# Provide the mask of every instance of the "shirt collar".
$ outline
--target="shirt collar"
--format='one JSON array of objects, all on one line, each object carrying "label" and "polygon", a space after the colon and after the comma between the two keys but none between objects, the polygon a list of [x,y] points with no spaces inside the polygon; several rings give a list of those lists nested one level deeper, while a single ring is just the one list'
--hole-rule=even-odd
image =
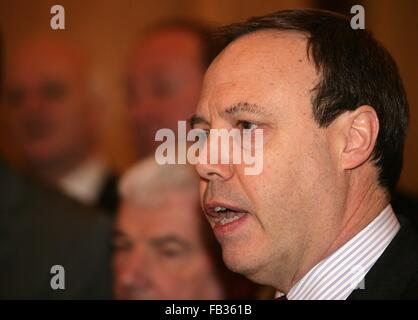
[{"label": "shirt collar", "polygon": [[93,205],[97,199],[100,191],[105,181],[107,170],[106,164],[100,158],[92,157],[83,163],[68,174],[58,181],[58,186],[63,192],[81,202],[88,205]]}]

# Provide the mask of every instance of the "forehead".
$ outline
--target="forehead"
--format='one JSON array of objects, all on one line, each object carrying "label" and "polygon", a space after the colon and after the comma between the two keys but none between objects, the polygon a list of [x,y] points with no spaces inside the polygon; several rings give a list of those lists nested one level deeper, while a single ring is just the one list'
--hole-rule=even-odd
[{"label": "forehead", "polygon": [[185,238],[189,238],[193,241],[196,240],[200,232],[199,227],[202,219],[201,214],[198,209],[197,201],[191,201],[190,197],[184,196],[177,196],[160,205],[153,207],[146,207],[135,205],[125,200],[118,214],[117,226],[125,232],[132,235],[139,235],[143,238],[151,238],[170,234],[174,234]]},{"label": "forehead", "polygon": [[309,97],[312,89],[317,82],[318,78],[314,65],[309,59],[307,53],[307,39],[302,33],[294,32],[284,32],[272,30],[262,30],[243,36],[233,42],[220,54],[209,68],[205,78],[200,108],[208,107],[212,108],[227,103],[235,104],[238,100],[244,100],[271,105],[276,105],[278,101],[287,103],[289,99]]},{"label": "forehead", "polygon": [[20,48],[14,54],[9,60],[8,67],[8,79],[11,81],[22,81],[31,79],[36,80],[41,80],[46,78],[50,78],[64,80],[68,80],[83,77],[86,66],[84,58],[77,50],[69,45],[45,42],[40,41],[39,43],[35,42],[31,42]]},{"label": "forehead", "polygon": [[157,31],[148,35],[136,44],[132,52],[130,62],[128,67],[132,68],[157,67],[155,66],[175,64],[181,61],[187,61],[189,65],[190,63],[200,62],[201,50],[201,44],[199,38],[191,32],[185,30],[175,29],[169,29],[165,30]]}]

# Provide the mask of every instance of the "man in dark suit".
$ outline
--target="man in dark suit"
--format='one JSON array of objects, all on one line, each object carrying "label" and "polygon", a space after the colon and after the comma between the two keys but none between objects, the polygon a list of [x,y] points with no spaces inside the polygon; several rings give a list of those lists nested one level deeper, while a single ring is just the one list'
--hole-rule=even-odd
[{"label": "man in dark suit", "polygon": [[[274,286],[280,299],[298,300],[393,299],[418,299],[418,233],[414,225],[405,217],[395,214],[390,202],[401,172],[403,148],[408,121],[408,104],[396,64],[388,52],[365,30],[351,28],[350,21],[341,15],[315,10],[291,10],[274,13],[222,28],[219,35],[224,42],[223,49],[206,72],[201,98],[192,121],[193,127],[208,132],[210,143],[205,144],[209,158],[199,162],[196,167],[201,179],[200,189],[203,208],[223,251],[223,257],[229,268],[246,276],[256,282]],[[242,147],[242,153],[249,151],[261,160],[255,164],[263,169],[258,174],[248,175],[247,161],[226,162],[228,155],[212,156],[216,129],[236,129],[250,136],[255,144]]]},{"label": "man in dark suit", "polygon": [[[53,190],[23,178],[13,171],[0,156],[0,299],[95,299],[112,297],[112,288],[110,240],[111,226],[108,220],[97,212],[82,205]],[[2,92],[2,62],[2,43],[0,38],[0,97]]]},{"label": "man in dark suit", "polygon": [[[53,190],[23,178],[13,171],[0,156],[0,299],[95,299],[112,297],[112,288],[110,240],[111,226],[107,218],[97,212],[82,205]],[[2,42],[0,38],[0,97],[2,92],[2,77],[3,73],[2,54]]]},{"label": "man in dark suit", "polygon": [[[7,299],[24,299],[28,298],[43,299],[108,299],[112,298],[110,250],[111,228],[109,221],[102,215],[68,198],[60,193],[24,179],[15,173],[0,160],[0,298]],[[63,288],[54,289],[53,285],[57,280],[52,279],[59,274],[52,267],[57,265],[62,266],[63,274],[62,282]]]},{"label": "man in dark suit", "polygon": [[55,187],[64,193],[86,205],[114,212],[117,205],[116,179],[110,166],[104,158],[99,149],[102,119],[104,114],[103,106],[93,86],[89,61],[77,46],[63,36],[57,35],[32,38],[26,41],[10,55],[5,84],[5,109],[8,131],[14,150],[22,161],[25,171],[32,176]]}]

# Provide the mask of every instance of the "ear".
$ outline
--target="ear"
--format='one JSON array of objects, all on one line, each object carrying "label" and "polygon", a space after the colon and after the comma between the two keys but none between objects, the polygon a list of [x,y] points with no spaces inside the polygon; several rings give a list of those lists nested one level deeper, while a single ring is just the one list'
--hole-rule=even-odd
[{"label": "ear", "polygon": [[366,105],[364,105],[351,112],[347,112],[340,116],[342,118],[339,119],[341,131],[342,151],[340,159],[341,161],[341,169],[345,170],[353,169],[363,164],[370,158],[375,146],[379,130],[379,120],[373,107]]}]

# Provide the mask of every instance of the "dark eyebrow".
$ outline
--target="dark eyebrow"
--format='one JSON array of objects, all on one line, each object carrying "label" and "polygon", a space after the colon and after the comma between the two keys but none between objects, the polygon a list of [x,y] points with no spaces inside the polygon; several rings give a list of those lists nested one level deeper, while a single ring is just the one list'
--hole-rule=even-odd
[{"label": "dark eyebrow", "polygon": [[239,102],[228,107],[222,112],[223,114],[232,115],[239,113],[250,113],[258,115],[271,116],[271,113],[266,112],[263,108],[256,104],[245,102]]},{"label": "dark eyebrow", "polygon": [[193,128],[197,124],[203,124],[210,125],[209,121],[202,117],[197,115],[193,115],[189,120],[190,127]]},{"label": "dark eyebrow", "polygon": [[[233,115],[239,113],[251,113],[256,115],[271,116],[272,114],[268,112],[266,112],[263,108],[258,105],[253,103],[244,102],[240,102],[235,104],[231,105],[221,112],[223,114],[229,115]],[[202,117],[197,115],[193,115],[190,119],[189,122],[191,129],[192,127],[193,129],[196,124],[201,124],[210,125],[209,121]]]}]

